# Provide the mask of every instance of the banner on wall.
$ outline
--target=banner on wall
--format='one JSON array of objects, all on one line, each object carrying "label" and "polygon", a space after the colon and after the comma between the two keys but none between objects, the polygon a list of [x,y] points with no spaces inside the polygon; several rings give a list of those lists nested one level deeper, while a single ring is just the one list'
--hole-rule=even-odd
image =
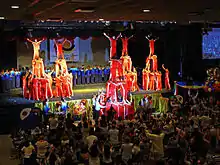
[{"label": "banner on wall", "polygon": [[[65,39],[67,40],[63,43],[63,47],[64,57],[65,58],[67,62],[78,62],[79,60],[79,37],[76,37],[72,39]],[[54,41],[55,40],[50,39],[50,62],[55,62],[57,58],[57,50],[56,45]]]}]

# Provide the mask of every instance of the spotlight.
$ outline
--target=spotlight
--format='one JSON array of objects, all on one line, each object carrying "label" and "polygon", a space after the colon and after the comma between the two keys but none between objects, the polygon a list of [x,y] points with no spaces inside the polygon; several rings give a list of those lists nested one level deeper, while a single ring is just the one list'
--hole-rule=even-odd
[{"label": "spotlight", "polygon": [[19,6],[15,5],[11,6],[12,9],[19,9]]},{"label": "spotlight", "polygon": [[1,16],[0,19],[0,20],[4,20],[6,18]]},{"label": "spotlight", "polygon": [[104,19],[102,18],[100,18],[99,21],[104,21]]},{"label": "spotlight", "polygon": [[144,9],[143,12],[146,13],[150,12],[150,10],[148,9]]}]

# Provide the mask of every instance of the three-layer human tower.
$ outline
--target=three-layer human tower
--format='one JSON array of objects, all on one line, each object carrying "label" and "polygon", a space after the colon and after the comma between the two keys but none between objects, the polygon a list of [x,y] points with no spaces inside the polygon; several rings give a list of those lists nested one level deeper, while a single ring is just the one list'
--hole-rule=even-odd
[{"label": "three-layer human tower", "polygon": [[[158,64],[157,57],[154,53],[155,47],[154,47],[156,39],[150,39],[147,37],[146,37],[148,40],[149,41],[150,53],[146,60],[146,66],[142,71],[142,88],[145,90],[152,90],[161,91],[162,89],[162,75],[161,71],[158,70]],[[170,90],[169,75],[169,70],[163,66],[165,65],[163,63],[162,67],[165,72],[165,88],[168,90]]]}]

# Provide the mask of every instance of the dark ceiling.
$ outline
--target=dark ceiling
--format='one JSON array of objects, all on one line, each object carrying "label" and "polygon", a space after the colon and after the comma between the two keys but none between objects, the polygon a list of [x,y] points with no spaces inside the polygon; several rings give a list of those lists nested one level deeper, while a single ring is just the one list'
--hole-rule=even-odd
[{"label": "dark ceiling", "polygon": [[[220,21],[220,0],[153,0],[68,0],[64,1],[60,0],[6,0],[0,4],[0,17],[5,17],[5,19],[14,20],[46,20],[56,18],[60,18],[64,20],[97,20],[101,18],[105,20],[139,20],[178,21]],[[85,8],[93,8],[95,12],[89,13],[79,13],[73,12],[77,9],[83,9]],[[11,6],[14,5],[19,5],[20,9],[12,9]],[[151,12],[144,13],[142,9],[149,9]]]}]

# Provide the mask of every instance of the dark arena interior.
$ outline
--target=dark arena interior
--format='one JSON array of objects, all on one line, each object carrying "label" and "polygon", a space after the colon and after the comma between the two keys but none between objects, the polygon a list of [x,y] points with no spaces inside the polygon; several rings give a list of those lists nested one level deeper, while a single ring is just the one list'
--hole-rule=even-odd
[{"label": "dark arena interior", "polygon": [[128,0],[113,0],[109,1],[99,0],[7,0],[0,5],[0,151],[0,165],[101,165],[189,165],[216,165],[220,163],[220,130],[219,126],[220,90],[220,1],[178,1],[140,0],[136,1]]}]

